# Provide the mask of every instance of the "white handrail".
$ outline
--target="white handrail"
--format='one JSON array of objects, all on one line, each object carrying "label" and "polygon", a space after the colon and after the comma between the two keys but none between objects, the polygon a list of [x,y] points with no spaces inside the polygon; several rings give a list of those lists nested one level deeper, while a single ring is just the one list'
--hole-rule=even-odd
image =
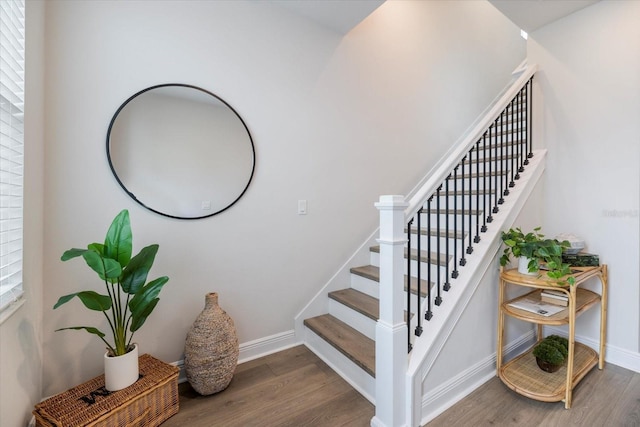
[{"label": "white handrail", "polygon": [[[499,98],[487,112],[483,114],[483,118],[476,124],[453,150],[443,157],[443,162],[438,165],[430,172],[429,177],[419,189],[413,195],[408,202],[408,206],[405,211],[405,218],[409,218],[413,217],[451,172],[462,160],[472,147],[502,112],[530,78],[533,76],[537,69],[537,65],[533,64],[528,66],[506,91]],[[515,73],[521,72],[522,65],[513,72]]]}]

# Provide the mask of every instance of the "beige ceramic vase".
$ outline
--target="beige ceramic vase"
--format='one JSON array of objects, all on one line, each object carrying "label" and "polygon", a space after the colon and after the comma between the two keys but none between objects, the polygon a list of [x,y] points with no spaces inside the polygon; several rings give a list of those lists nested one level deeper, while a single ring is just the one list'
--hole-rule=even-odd
[{"label": "beige ceramic vase", "polygon": [[186,336],[184,365],[187,379],[195,391],[203,395],[209,395],[222,391],[229,385],[236,369],[239,352],[239,346],[235,327],[232,319],[218,304],[218,293],[208,293],[205,298],[205,307],[196,319]]}]

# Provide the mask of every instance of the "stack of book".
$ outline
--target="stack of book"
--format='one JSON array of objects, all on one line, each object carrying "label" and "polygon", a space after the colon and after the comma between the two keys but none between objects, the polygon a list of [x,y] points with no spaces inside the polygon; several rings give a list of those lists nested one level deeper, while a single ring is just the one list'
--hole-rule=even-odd
[{"label": "stack of book", "polygon": [[566,307],[568,306],[568,295],[562,291],[548,290],[546,289],[541,292],[541,301],[552,304],[561,306]]},{"label": "stack of book", "polygon": [[584,252],[580,252],[576,254],[572,254],[562,253],[562,262],[567,263],[571,266],[585,266],[583,267],[592,266],[600,266],[598,254],[593,254]]}]

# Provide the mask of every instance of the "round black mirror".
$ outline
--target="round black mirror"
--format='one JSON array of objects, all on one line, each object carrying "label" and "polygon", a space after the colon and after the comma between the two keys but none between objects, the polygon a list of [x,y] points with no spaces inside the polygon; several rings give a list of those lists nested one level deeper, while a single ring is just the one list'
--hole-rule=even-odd
[{"label": "round black mirror", "polygon": [[212,93],[194,86],[181,84],[165,84],[147,88],[133,95],[118,108],[109,125],[106,144],[107,156],[110,167],[117,181],[130,197],[149,210],[168,217],[183,219],[195,219],[208,217],[219,213],[229,208],[245,193],[252,179],[255,167],[255,149],[249,130],[237,112],[226,102]]}]

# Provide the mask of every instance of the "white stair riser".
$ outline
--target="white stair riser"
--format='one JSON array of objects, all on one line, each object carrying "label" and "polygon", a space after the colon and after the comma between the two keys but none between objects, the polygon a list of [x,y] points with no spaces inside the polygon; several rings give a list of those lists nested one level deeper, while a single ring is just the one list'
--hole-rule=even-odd
[{"label": "white stair riser", "polygon": [[378,282],[371,280],[361,276],[355,274],[351,274],[351,288],[352,288],[368,295],[377,299],[379,298],[379,286]]},{"label": "white stair riser", "polygon": [[330,298],[329,301],[329,313],[333,316],[357,330],[366,336],[370,339],[375,340],[375,333],[376,321],[350,308],[335,300]]}]

